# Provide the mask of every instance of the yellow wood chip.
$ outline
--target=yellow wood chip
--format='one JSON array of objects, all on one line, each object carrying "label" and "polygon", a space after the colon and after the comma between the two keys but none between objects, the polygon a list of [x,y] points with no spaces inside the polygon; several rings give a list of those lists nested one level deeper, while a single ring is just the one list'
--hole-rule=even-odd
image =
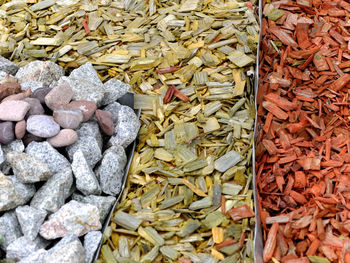
[{"label": "yellow wood chip", "polygon": [[224,255],[215,249],[213,248],[211,248],[211,255],[220,260],[224,260],[225,259]]},{"label": "yellow wood chip", "polygon": [[218,244],[219,243],[223,242],[224,240],[224,229],[219,227],[213,227],[212,230],[213,239],[214,243]]},{"label": "yellow wood chip", "polygon": [[182,179],[182,183],[183,183],[195,193],[200,196],[202,197],[206,197],[208,195],[202,191],[193,184],[187,180],[186,179]]}]

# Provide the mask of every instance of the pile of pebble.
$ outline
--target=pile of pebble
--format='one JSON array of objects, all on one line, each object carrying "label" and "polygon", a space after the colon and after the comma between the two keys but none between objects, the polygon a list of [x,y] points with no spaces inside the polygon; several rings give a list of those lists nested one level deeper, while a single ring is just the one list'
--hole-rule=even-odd
[{"label": "pile of pebble", "polygon": [[115,196],[120,193],[127,159],[124,149],[136,139],[140,124],[134,110],[117,102],[129,90],[129,85],[115,79],[102,83],[92,65],[88,63],[72,71],[69,76],[64,76],[64,69],[55,63],[47,61],[34,61],[21,68],[0,56],[0,142],[0,258],[5,255],[7,259],[20,263],[91,262],[94,254],[102,237],[101,228],[111,208],[116,200]]}]

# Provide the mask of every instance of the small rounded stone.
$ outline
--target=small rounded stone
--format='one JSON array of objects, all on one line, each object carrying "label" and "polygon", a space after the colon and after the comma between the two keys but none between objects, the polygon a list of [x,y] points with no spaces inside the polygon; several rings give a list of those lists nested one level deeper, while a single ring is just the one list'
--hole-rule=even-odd
[{"label": "small rounded stone", "polygon": [[76,100],[78,101],[73,101],[68,104],[69,107],[73,110],[79,110],[82,112],[83,116],[83,122],[89,121],[95,112],[97,108],[96,103],[91,101],[83,100]]},{"label": "small rounded stone", "polygon": [[62,129],[56,136],[52,137],[47,140],[53,147],[63,147],[68,146],[76,142],[78,138],[78,136],[76,132],[74,130],[70,129]]},{"label": "small rounded stone", "polygon": [[53,117],[45,115],[33,115],[28,118],[26,127],[27,131],[36,136],[44,138],[49,138],[54,136],[58,134],[60,130],[60,126],[54,121]]},{"label": "small rounded stone", "polygon": [[17,139],[22,139],[24,137],[26,130],[26,121],[24,120],[21,121],[16,123],[15,128],[15,135]]},{"label": "small rounded stone", "polygon": [[102,130],[106,135],[111,136],[114,134],[115,130],[114,124],[113,121],[113,117],[111,113],[107,111],[100,110],[96,110],[96,116],[99,124]]},{"label": "small rounded stone", "polygon": [[59,105],[61,105],[68,104],[72,98],[74,94],[74,93],[69,84],[67,83],[63,83],[55,87],[46,95],[45,100],[46,105],[52,110],[53,110]]},{"label": "small rounded stone", "polygon": [[0,143],[5,144],[7,144],[11,142],[15,139],[14,130],[14,124],[11,122],[4,122],[0,123]]},{"label": "small rounded stone", "polygon": [[45,111],[39,100],[35,98],[25,98],[24,101],[30,104],[30,110],[28,111],[27,116],[34,115],[41,115],[45,113]]},{"label": "small rounded stone", "polygon": [[74,129],[78,128],[83,119],[83,115],[81,111],[79,110],[68,110],[63,106],[67,106],[65,105],[61,105],[60,107],[53,112],[53,117],[54,119],[62,128],[67,129]]},{"label": "small rounded stone", "polygon": [[9,121],[19,121],[23,120],[26,114],[30,108],[30,104],[24,101],[20,100],[11,100],[3,102],[0,105],[0,120]]},{"label": "small rounded stone", "polygon": [[2,102],[13,100],[22,100],[27,97],[26,93],[17,93],[19,94],[14,94],[7,97],[2,100]]},{"label": "small rounded stone", "polygon": [[45,98],[48,93],[53,89],[51,88],[38,88],[40,89],[36,89],[31,95],[31,98],[35,98],[39,100],[41,104],[45,104]]}]

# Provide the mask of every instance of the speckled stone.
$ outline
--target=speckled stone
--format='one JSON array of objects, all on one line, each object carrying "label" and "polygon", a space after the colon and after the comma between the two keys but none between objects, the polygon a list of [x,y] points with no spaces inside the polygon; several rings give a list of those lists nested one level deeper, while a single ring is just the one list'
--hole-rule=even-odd
[{"label": "speckled stone", "polygon": [[24,120],[21,121],[16,123],[15,128],[15,133],[16,139],[22,139],[24,137],[26,130],[26,121]]},{"label": "speckled stone", "polygon": [[77,189],[86,195],[95,194],[99,195],[100,193],[101,195],[101,189],[99,185],[98,181],[94,173],[87,162],[82,151],[78,150],[73,154],[72,170],[76,180],[75,179]]},{"label": "speckled stone", "polygon": [[91,119],[97,108],[96,103],[92,102],[93,101],[79,100],[75,100],[77,101],[73,101],[68,104],[71,110],[79,110],[82,112],[83,116],[83,122],[85,122]]},{"label": "speckled stone", "polygon": [[82,123],[82,124],[77,131],[78,137],[84,137],[88,136],[93,137],[95,138],[101,150],[102,150],[103,142],[102,135],[101,135],[98,123],[93,121],[88,121],[90,122]]},{"label": "speckled stone", "polygon": [[71,100],[74,94],[72,89],[68,83],[63,83],[55,87],[46,95],[45,100],[46,105],[52,110],[53,110],[59,105],[61,105],[68,104]]},{"label": "speckled stone", "polygon": [[83,120],[83,115],[81,111],[79,110],[69,110],[57,108],[53,113],[53,117],[56,123],[58,123],[62,128],[67,129],[74,129],[78,128],[80,124]]},{"label": "speckled stone", "polygon": [[6,145],[2,145],[2,148],[5,155],[10,152],[14,151],[19,152],[23,152],[25,148],[23,142],[20,140],[15,140],[10,143]]},{"label": "speckled stone", "polygon": [[41,89],[37,89],[31,94],[31,98],[35,98],[39,100],[42,103],[40,104],[45,104],[45,98],[48,93],[53,89],[49,88],[39,88]]},{"label": "speckled stone", "polygon": [[74,153],[80,149],[83,153],[85,157],[86,160],[91,168],[95,166],[97,162],[99,162],[102,156],[101,150],[95,137],[87,136],[83,137],[78,137],[78,139],[74,144],[67,147],[67,152],[70,159],[71,160],[73,160],[73,157]]},{"label": "speckled stone", "polygon": [[7,246],[18,238],[22,235],[21,233],[20,226],[17,220],[17,218],[14,211],[9,211],[11,212],[4,213],[0,218],[0,234],[2,237],[2,241],[0,244],[0,248],[4,250],[6,253],[6,250]]},{"label": "speckled stone", "polygon": [[0,204],[0,211],[6,211],[15,208],[19,202],[19,198],[11,181],[8,177],[1,173],[0,174],[0,197],[1,195]]},{"label": "speckled stone", "polygon": [[126,94],[130,88],[130,85],[122,82],[120,80],[113,78],[104,83],[104,87],[105,93],[102,103],[102,105],[107,105],[113,102],[114,102]]},{"label": "speckled stone", "polygon": [[5,160],[5,158],[3,150],[1,144],[0,145],[0,165],[1,167],[1,163],[2,165]]},{"label": "speckled stone", "polygon": [[105,107],[104,110],[110,112],[112,115],[114,124],[116,124],[118,119],[118,115],[120,110],[122,106],[121,104],[117,102],[114,102],[110,104]]},{"label": "speckled stone", "polygon": [[65,147],[71,145],[77,141],[78,139],[78,137],[77,132],[71,129],[62,129],[56,136],[52,137],[47,140],[53,147]]},{"label": "speckled stone", "polygon": [[89,62],[73,70],[69,76],[70,77],[62,77],[59,81],[59,83],[67,82],[71,87],[74,92],[73,100],[86,100],[95,102],[99,107],[104,97],[104,88],[103,84],[99,78],[96,71],[90,62]]},{"label": "speckled stone", "polygon": [[78,236],[81,236],[85,234],[90,231],[97,230],[101,229],[101,224],[99,220],[99,212],[97,207],[89,204],[84,204],[73,200],[61,207],[58,211],[51,215],[47,221],[41,226],[40,231],[40,235],[46,239],[50,240],[65,236],[69,233],[73,233]]},{"label": "speckled stone", "polygon": [[135,114],[134,110],[129,107],[125,106],[121,106],[121,107],[118,113],[118,119],[115,128],[115,135],[111,137],[110,141],[109,141],[108,145],[115,145],[113,146],[119,145],[125,148],[133,142],[136,138],[141,125],[136,114]]},{"label": "speckled stone", "polygon": [[36,251],[29,254],[29,256],[27,256],[19,261],[18,263],[43,263],[44,259],[48,254],[48,252],[44,249],[40,249]]},{"label": "speckled stone", "polygon": [[33,115],[28,118],[27,123],[27,128],[26,126],[27,131],[39,137],[46,138],[52,137],[56,135],[57,135],[60,130],[60,126],[54,121],[53,117],[45,115]]},{"label": "speckled stone", "polygon": [[92,262],[94,255],[98,247],[102,237],[102,233],[99,231],[90,231],[92,232],[88,232],[84,237],[84,241],[85,257],[85,263],[89,263]]},{"label": "speckled stone", "polygon": [[15,75],[19,68],[16,64],[5,58],[1,56],[0,57],[0,71],[3,71],[12,75]]},{"label": "speckled stone", "polygon": [[104,152],[102,160],[100,166],[96,170],[96,174],[99,180],[102,191],[107,194],[112,195],[116,195],[120,193],[122,184],[122,180],[124,176],[124,170],[127,160],[127,158],[124,149],[120,146],[113,146]]},{"label": "speckled stone", "polygon": [[6,258],[9,259],[21,260],[33,252],[37,251],[39,249],[37,243],[25,236],[23,236],[18,238],[12,242],[7,246],[7,253]]},{"label": "speckled stone", "polygon": [[0,123],[0,143],[4,144],[8,144],[14,140],[15,138],[14,124],[12,122],[6,121],[8,122],[4,122]]},{"label": "speckled stone", "polygon": [[19,69],[16,74],[15,77],[19,79],[20,84],[33,81],[42,82],[46,86],[50,86],[51,82],[59,80],[59,78],[63,76],[64,74],[64,69],[60,66],[50,61],[41,61],[37,60],[27,64],[26,66],[19,68]]},{"label": "speckled stone", "polygon": [[111,136],[114,134],[115,130],[114,124],[113,121],[113,117],[111,113],[107,111],[99,110],[96,111],[96,116],[99,124],[102,130],[106,135]]},{"label": "speckled stone", "polygon": [[47,164],[43,162],[39,159],[33,156],[29,155],[25,153],[15,152],[11,152],[7,154],[7,158],[13,170],[15,176],[23,183],[33,183],[41,181],[45,181],[49,179],[51,175],[51,173]]},{"label": "speckled stone", "polygon": [[70,168],[70,164],[68,160],[54,148],[47,142],[32,142],[27,146],[26,151],[26,153],[36,157],[44,162],[48,165],[50,170],[52,174],[54,174],[61,171],[66,168]]},{"label": "speckled stone", "polygon": [[93,195],[85,196],[77,194],[73,194],[71,199],[78,201],[78,202],[87,203],[93,205],[94,205],[99,209],[100,215],[100,219],[102,225],[103,223],[110,211],[112,207],[116,201],[116,198],[112,196],[101,196]]},{"label": "speckled stone", "polygon": [[23,120],[26,114],[30,108],[30,104],[24,101],[20,100],[11,100],[0,103],[0,120],[7,121],[19,121]]},{"label": "speckled stone", "polygon": [[44,259],[43,263],[84,263],[85,257],[85,251],[80,241],[76,240],[68,244],[62,245],[55,249],[54,252],[48,254]]},{"label": "speckled stone", "polygon": [[18,221],[21,227],[22,233],[27,237],[32,240],[34,240],[37,236],[39,232],[40,228],[46,217],[47,213],[46,211],[34,208],[27,205],[25,206],[21,206],[17,207],[15,211],[17,216]]},{"label": "speckled stone", "polygon": [[26,203],[34,196],[35,192],[35,188],[34,184],[24,184],[14,176],[12,175],[7,177],[11,180],[11,181],[15,189],[16,193],[19,197],[18,198],[17,206],[23,205]]},{"label": "speckled stone", "polygon": [[45,111],[39,100],[40,99],[32,98],[26,98],[22,101],[24,101],[30,104],[30,108],[27,114],[27,116],[34,115],[41,115],[45,113]]},{"label": "speckled stone", "polygon": [[37,81],[30,81],[22,83],[21,84],[21,89],[24,90],[31,90],[33,92],[37,90],[37,89],[44,88],[45,86],[43,82]]},{"label": "speckled stone", "polygon": [[73,183],[73,176],[71,170],[66,168],[59,172],[58,172],[51,177],[35,194],[29,205],[38,209],[45,210],[50,213],[54,213],[64,205],[65,200],[69,197],[71,188]]}]

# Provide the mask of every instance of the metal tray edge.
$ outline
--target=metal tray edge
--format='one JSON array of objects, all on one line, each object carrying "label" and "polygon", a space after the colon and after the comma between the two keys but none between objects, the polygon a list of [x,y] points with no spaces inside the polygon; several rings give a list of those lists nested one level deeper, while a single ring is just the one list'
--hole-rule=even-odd
[{"label": "metal tray edge", "polygon": [[[94,262],[98,259],[101,249],[102,246],[104,242],[104,237],[103,235],[106,229],[106,228],[110,223],[112,215],[124,191],[128,176],[129,171],[133,158],[134,153],[137,143],[137,138],[132,144],[128,146],[126,150],[127,154],[128,161],[124,171],[124,174],[123,181],[120,193],[116,196],[116,200],[107,217],[101,230],[102,234],[102,237],[97,250],[96,251],[93,259],[92,262]],[[134,109],[134,94],[129,92],[125,95],[125,99],[121,98],[120,103],[120,104],[128,106]],[[137,118],[140,119],[141,112],[141,108],[136,111]]]},{"label": "metal tray edge", "polygon": [[258,0],[258,10],[260,30],[259,33],[259,40],[257,50],[256,68],[255,81],[254,85],[255,87],[255,107],[256,111],[255,118],[254,131],[253,154],[252,159],[253,157],[253,182],[254,198],[255,220],[255,224],[254,247],[254,263],[263,263],[263,243],[260,216],[259,200],[259,196],[257,192],[256,179],[256,168],[255,163],[256,165],[255,158],[256,158],[255,151],[255,146],[257,142],[257,136],[259,133],[259,127],[257,121],[257,111],[258,107],[257,102],[257,97],[259,86],[259,67],[260,49],[260,45],[262,36],[261,33],[262,11],[262,0]]}]

